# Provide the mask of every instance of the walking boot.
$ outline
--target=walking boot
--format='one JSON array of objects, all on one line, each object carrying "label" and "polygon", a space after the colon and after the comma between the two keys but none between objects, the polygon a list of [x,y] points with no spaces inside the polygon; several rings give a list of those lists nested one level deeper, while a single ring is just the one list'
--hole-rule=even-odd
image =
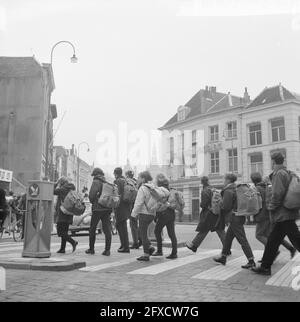
[{"label": "walking boot", "polygon": [[152,246],[150,246],[149,251],[149,255],[152,256],[155,251],[155,248]]},{"label": "walking boot", "polygon": [[129,249],[121,248],[117,250],[119,251],[117,252],[122,253],[130,253],[130,249],[128,248]]},{"label": "walking boot", "polygon": [[197,252],[197,248],[190,242],[187,242],[185,245],[186,247],[195,253]]},{"label": "walking boot", "polygon": [[149,256],[144,255],[139,257],[136,259],[139,261],[149,261],[150,260]]},{"label": "walking boot", "polygon": [[173,254],[171,253],[170,255],[165,258],[168,259],[177,259],[178,258],[177,254]]},{"label": "walking boot", "polygon": [[130,246],[130,249],[139,249],[140,248],[139,244],[134,244]]},{"label": "walking boot", "polygon": [[92,249],[89,249],[84,252],[87,254],[94,255],[95,253],[96,252]]},{"label": "walking boot", "polygon": [[249,260],[249,261],[246,265],[240,266],[244,269],[251,269],[256,267],[256,265],[254,261],[255,260]]},{"label": "walking boot", "polygon": [[227,256],[221,255],[218,257],[213,258],[214,261],[223,265],[226,265],[227,258],[225,257]]},{"label": "walking boot", "polygon": [[265,268],[262,266],[258,267],[255,267],[251,269],[254,273],[261,275],[270,276],[271,274],[271,268]]},{"label": "walking boot", "polygon": [[60,254],[65,254],[65,250],[64,249],[60,249],[56,252]]},{"label": "walking boot", "polygon": [[296,248],[294,248],[290,250],[291,259],[293,259],[297,251]]},{"label": "walking boot", "polygon": [[106,250],[101,254],[104,256],[110,256],[110,250]]},{"label": "walking boot", "polygon": [[163,255],[162,251],[156,251],[156,252],[151,255],[153,256],[163,256]]},{"label": "walking boot", "polygon": [[72,245],[72,252],[74,253],[78,244],[77,240],[76,242],[75,240],[74,243]]}]

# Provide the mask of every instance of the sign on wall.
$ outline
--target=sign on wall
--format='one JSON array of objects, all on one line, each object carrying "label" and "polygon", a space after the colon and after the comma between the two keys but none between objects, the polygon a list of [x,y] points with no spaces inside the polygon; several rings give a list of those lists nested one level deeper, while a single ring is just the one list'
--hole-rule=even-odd
[{"label": "sign on wall", "polygon": [[13,174],[13,172],[8,170],[0,169],[0,181],[8,182],[12,182]]}]

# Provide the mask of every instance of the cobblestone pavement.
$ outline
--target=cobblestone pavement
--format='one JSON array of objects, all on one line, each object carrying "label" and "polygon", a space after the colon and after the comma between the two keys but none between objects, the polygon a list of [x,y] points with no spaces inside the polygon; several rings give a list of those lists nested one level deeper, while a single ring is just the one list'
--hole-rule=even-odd
[{"label": "cobblestone pavement", "polygon": [[[80,247],[75,254],[70,254],[70,250],[64,257],[75,258],[87,261],[87,267],[81,270],[66,272],[51,272],[16,270],[6,270],[6,291],[0,292],[0,301],[144,301],[156,302],[161,301],[243,301],[300,301],[300,291],[293,290],[292,285],[293,277],[292,268],[300,266],[300,255],[298,254],[293,261],[289,261],[289,254],[283,250],[273,269],[273,277],[258,276],[251,272],[240,268],[241,264],[246,261],[238,244],[234,243],[233,248],[233,255],[225,267],[216,265],[212,260],[212,256],[219,253],[220,244],[216,235],[210,234],[196,255],[183,248],[179,250],[179,259],[171,261],[164,258],[154,258],[149,262],[138,262],[135,258],[143,252],[137,249],[128,254],[120,254],[116,252],[119,245],[117,236],[113,238],[112,256],[108,258],[100,255],[103,248],[103,235],[98,236],[95,256],[89,256],[84,253],[89,239],[85,236],[77,238]],[[0,256],[20,256],[22,246],[8,239],[0,242]],[[195,226],[177,226],[179,239],[193,238]],[[261,246],[255,241],[253,228],[247,228],[247,234],[258,259],[262,252]],[[58,238],[54,236],[52,244],[54,252],[58,247]],[[165,256],[170,250],[164,249]]]}]

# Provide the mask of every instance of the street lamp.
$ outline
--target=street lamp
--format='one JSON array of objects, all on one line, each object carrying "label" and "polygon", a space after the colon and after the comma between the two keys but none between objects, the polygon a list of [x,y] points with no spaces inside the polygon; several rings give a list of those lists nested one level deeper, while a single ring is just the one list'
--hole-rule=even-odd
[{"label": "street lamp", "polygon": [[84,142],[79,143],[77,151],[77,189],[79,193],[79,179],[80,175],[79,171],[80,171],[79,167],[80,159],[79,157],[80,153],[80,149],[81,145],[85,144],[87,147],[87,152],[91,151],[90,150],[89,144],[87,142],[83,141]]},{"label": "street lamp", "polygon": [[53,58],[53,54],[54,50],[58,45],[62,44],[62,43],[71,45],[71,46],[73,49],[73,55],[70,59],[72,64],[73,63],[77,63],[78,62],[78,58],[77,58],[74,45],[69,41],[67,41],[63,40],[58,42],[54,45],[53,46],[51,52],[51,57],[50,61],[51,65],[52,68]]}]

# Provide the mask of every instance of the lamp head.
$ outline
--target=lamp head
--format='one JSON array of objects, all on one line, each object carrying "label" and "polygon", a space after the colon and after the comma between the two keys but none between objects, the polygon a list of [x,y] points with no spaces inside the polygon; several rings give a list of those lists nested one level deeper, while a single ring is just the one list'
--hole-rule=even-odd
[{"label": "lamp head", "polygon": [[73,56],[71,58],[71,63],[77,63],[78,61],[78,59],[74,53]]}]

